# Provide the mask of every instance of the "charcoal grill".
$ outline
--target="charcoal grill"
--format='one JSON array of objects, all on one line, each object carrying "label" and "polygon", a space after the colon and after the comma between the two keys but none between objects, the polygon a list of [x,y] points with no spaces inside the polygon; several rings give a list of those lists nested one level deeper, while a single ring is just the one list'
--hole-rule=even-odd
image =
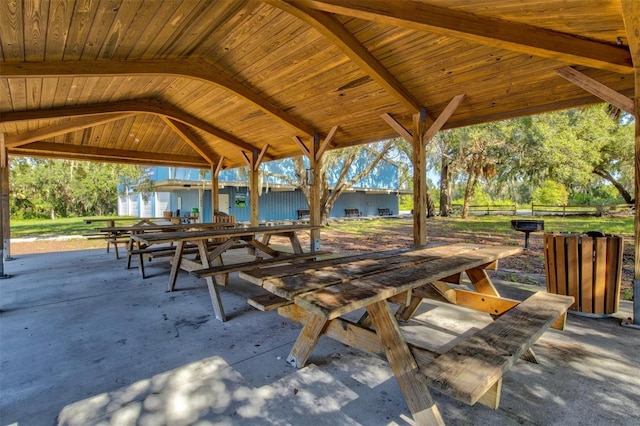
[{"label": "charcoal grill", "polygon": [[511,228],[518,231],[525,233],[525,249],[529,249],[529,234],[532,232],[544,231],[544,220],[511,220]]}]

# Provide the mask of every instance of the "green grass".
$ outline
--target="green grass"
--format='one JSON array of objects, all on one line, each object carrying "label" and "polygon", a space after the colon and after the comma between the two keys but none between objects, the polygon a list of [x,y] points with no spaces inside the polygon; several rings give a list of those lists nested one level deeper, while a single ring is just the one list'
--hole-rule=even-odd
[{"label": "green grass", "polygon": [[[596,230],[609,234],[621,235],[630,238],[634,233],[633,217],[614,218],[568,217],[564,218],[548,217],[534,217],[545,221],[545,231],[568,232],[584,232]],[[445,227],[459,232],[480,233],[487,233],[493,235],[509,235],[511,231],[511,219],[527,219],[522,216],[475,216],[464,219],[455,217],[451,218],[436,217],[427,221],[427,234],[430,227]],[[331,223],[332,228],[358,235],[370,233],[384,232],[397,226],[411,224],[411,219],[382,219],[346,221]]]},{"label": "green grass", "polygon": [[[95,228],[106,226],[104,222],[96,222],[89,224],[83,223],[84,217],[76,218],[25,220],[11,220],[11,238],[38,237],[49,237],[65,235],[80,235],[93,232]],[[598,230],[609,234],[622,235],[630,238],[633,234],[633,217],[614,218],[570,217],[566,218],[544,217],[535,217],[545,221],[545,231],[572,232],[584,232],[592,230]],[[510,220],[517,217],[503,216],[474,216],[466,219],[458,218],[443,218],[439,217],[427,220],[427,234],[430,227],[444,227],[456,232],[485,233],[495,236],[511,234]],[[411,225],[413,219],[401,218],[376,218],[369,220],[353,220],[338,222],[331,222],[331,228],[343,231],[355,235],[362,235],[370,233],[382,233],[399,226]],[[117,222],[123,225],[135,223],[136,219],[131,217],[130,221]],[[524,219],[520,215],[517,219]]]},{"label": "green grass", "polygon": [[[107,226],[106,222],[96,222],[89,224],[84,224],[84,219],[96,219],[99,217],[79,217],[77,218],[43,219],[11,220],[11,238],[42,237],[50,237],[72,235],[81,235],[95,232],[96,228]],[[134,218],[126,221],[120,221],[121,217],[118,217],[117,225],[126,225],[135,223],[138,219]],[[100,217],[101,218],[116,219],[116,217]]]}]

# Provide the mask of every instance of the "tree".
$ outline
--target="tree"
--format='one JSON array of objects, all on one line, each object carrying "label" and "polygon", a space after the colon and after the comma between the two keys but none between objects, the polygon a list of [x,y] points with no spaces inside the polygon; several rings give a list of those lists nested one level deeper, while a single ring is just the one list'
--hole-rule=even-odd
[{"label": "tree", "polygon": [[[349,189],[372,172],[381,160],[387,156],[394,146],[394,140],[388,140],[383,142],[367,145],[328,151],[324,155],[320,172],[320,182],[315,183],[321,185],[320,194],[321,222],[326,224],[330,212],[338,199],[345,191]],[[307,202],[310,206],[310,188],[306,181],[306,166],[304,157],[300,156],[292,159],[291,167],[284,173],[265,172],[267,182],[271,179],[275,178],[301,190]]]},{"label": "tree", "polygon": [[533,195],[532,202],[536,204],[551,205],[563,205],[568,203],[568,193],[565,187],[561,184],[547,179],[542,186],[533,191]]},{"label": "tree", "polygon": [[107,164],[66,160],[54,160],[25,157],[11,157],[10,162],[11,210],[14,217],[34,218],[39,217],[49,217],[53,219],[57,217],[114,214],[117,208],[118,184],[131,187],[144,181],[145,168],[127,165]]}]

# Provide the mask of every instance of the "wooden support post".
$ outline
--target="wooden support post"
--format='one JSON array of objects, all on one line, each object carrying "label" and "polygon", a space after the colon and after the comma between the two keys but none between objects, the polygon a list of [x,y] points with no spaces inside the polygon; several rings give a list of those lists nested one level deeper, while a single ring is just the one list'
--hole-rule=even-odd
[{"label": "wooden support post", "polygon": [[259,226],[259,196],[260,192],[259,181],[259,165],[256,166],[259,154],[257,150],[253,150],[251,158],[251,165],[249,169],[250,212],[250,220],[251,226]]},{"label": "wooden support post", "polygon": [[8,278],[9,276],[5,274],[4,261],[10,259],[10,220],[9,197],[9,163],[7,150],[5,144],[5,134],[0,132],[0,220],[0,278]]},{"label": "wooden support post", "polygon": [[[310,209],[310,225],[320,226],[322,223],[322,214],[320,206],[321,191],[322,185],[321,181],[322,156],[324,149],[321,149],[319,134],[314,136],[313,146],[309,157],[310,165],[313,175],[313,184],[309,186],[310,202],[309,211]],[[310,231],[310,251],[320,251],[320,229],[314,229]],[[326,148],[326,144],[322,144],[322,147]]]},{"label": "wooden support post", "polygon": [[635,207],[634,232],[635,239],[634,248],[634,279],[633,283],[634,295],[634,317],[632,322],[623,322],[623,325],[628,325],[636,328],[640,328],[640,17],[640,2],[633,0],[622,0],[621,4],[629,48],[634,67],[635,89],[634,107],[635,117],[635,185],[634,189]]},{"label": "wooden support post", "polygon": [[9,278],[4,271],[4,260],[10,258],[9,251],[9,240],[10,236],[9,215],[9,157],[4,139],[4,133],[0,133],[0,278]]},{"label": "wooden support post", "polygon": [[216,168],[212,165],[210,169],[211,179],[211,222],[214,222],[214,218],[217,210],[219,212],[219,196],[218,177],[216,174]]},{"label": "wooden support post", "polygon": [[[634,192],[635,202],[635,211],[634,230],[635,240],[634,263],[634,275],[633,288],[634,292],[633,325],[640,328],[640,64],[636,64],[635,77],[635,173],[635,188]],[[635,9],[640,9],[637,5]]]},{"label": "wooden support post", "polygon": [[426,130],[426,120],[424,114],[414,114],[414,129],[412,141],[413,147],[413,198],[414,204],[413,209],[414,227],[413,225],[414,246],[424,246],[426,243],[426,193],[427,189],[426,184],[426,148],[423,140]]}]

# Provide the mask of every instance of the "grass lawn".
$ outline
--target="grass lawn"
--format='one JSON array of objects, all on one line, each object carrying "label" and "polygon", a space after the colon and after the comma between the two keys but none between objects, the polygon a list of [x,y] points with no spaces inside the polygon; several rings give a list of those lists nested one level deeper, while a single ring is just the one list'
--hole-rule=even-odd
[{"label": "grass lawn", "polygon": [[[97,217],[25,220],[11,220],[11,238],[19,238],[32,237],[44,238],[67,235],[81,235],[94,232],[95,228],[106,226],[105,222],[94,222],[90,224],[85,224],[83,219],[101,219]],[[628,238],[633,237],[633,217],[601,217],[534,217],[545,221],[545,231],[572,232],[584,232],[592,230],[598,230],[608,234],[622,235]],[[487,233],[496,236],[507,236],[512,234],[510,219],[523,219],[523,216],[474,216],[464,219],[457,217],[446,218],[440,217],[429,219],[427,225],[427,234],[432,227],[448,229],[457,232],[480,233]],[[376,218],[369,220],[359,220],[331,222],[331,228],[355,235],[359,235],[375,233],[383,233],[398,226],[405,226],[412,221],[406,218]],[[109,217],[101,217],[108,219],[118,219],[117,225],[126,225],[135,223],[137,218]]]}]

